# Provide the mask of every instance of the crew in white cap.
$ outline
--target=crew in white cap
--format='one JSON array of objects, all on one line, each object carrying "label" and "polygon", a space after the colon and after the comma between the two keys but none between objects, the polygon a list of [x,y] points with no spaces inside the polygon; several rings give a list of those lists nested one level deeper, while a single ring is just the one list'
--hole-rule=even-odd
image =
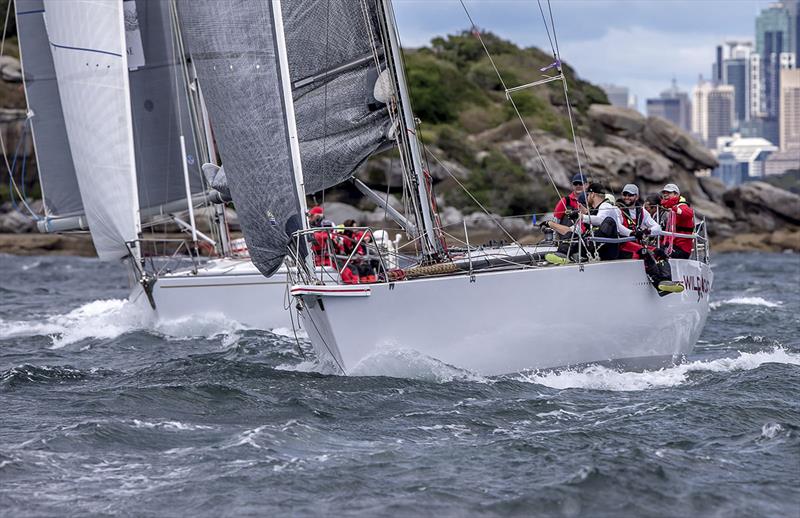
[{"label": "crew in white cap", "polygon": [[[639,202],[639,190],[637,186],[633,184],[627,184],[623,187],[621,200],[617,204],[620,210],[622,218],[622,225],[628,229],[636,236],[640,242],[645,235],[656,235],[661,231],[661,227],[643,207]],[[638,252],[642,246],[639,242],[629,242],[621,244],[620,251],[620,258],[639,258]]]}]

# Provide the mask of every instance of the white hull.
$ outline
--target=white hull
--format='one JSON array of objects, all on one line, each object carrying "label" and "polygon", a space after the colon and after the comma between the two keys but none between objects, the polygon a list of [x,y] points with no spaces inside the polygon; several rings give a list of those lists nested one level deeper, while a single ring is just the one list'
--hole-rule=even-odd
[{"label": "white hull", "polygon": [[[204,315],[220,316],[253,328],[268,330],[278,328],[291,328],[292,324],[288,309],[287,270],[285,265],[269,278],[264,277],[249,260],[225,259],[215,259],[207,262],[194,273],[187,269],[159,276],[153,290],[156,318],[166,320],[200,317]],[[151,308],[142,290],[137,284],[131,296],[136,303]]]},{"label": "white hull", "polygon": [[318,355],[331,358],[347,374],[367,358],[386,349],[412,350],[455,366],[486,375],[493,375],[593,362],[671,357],[690,353],[704,326],[708,312],[708,297],[713,275],[707,264],[686,260],[671,260],[674,280],[684,280],[688,284],[685,292],[659,297],[646,278],[642,261],[627,260],[565,266],[476,273],[471,283],[468,274],[361,286],[294,286],[291,293],[303,301],[302,322]]}]

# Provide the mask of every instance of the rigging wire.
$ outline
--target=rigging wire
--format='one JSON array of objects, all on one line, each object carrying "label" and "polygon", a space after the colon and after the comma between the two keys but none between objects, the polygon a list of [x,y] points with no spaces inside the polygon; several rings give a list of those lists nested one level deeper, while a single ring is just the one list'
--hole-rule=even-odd
[{"label": "rigging wire", "polygon": [[[13,163],[9,163],[5,140],[2,131],[0,131],[0,147],[2,151],[4,163],[9,176],[9,196],[15,209],[21,214],[34,220],[40,220],[41,218],[29,205],[24,194],[25,187],[23,184],[22,193],[13,175],[20,146],[27,134],[27,128],[30,118],[28,115],[25,120],[21,136],[16,148]],[[8,2],[2,33],[2,39],[0,39],[0,56],[4,56],[4,50],[12,2]],[[14,198],[15,191],[21,203],[30,214],[26,214],[19,209]],[[27,162],[23,159],[23,168]]]},{"label": "rigging wire", "polygon": [[[556,28],[554,22],[550,0],[547,0],[549,14],[550,16],[550,23],[552,27],[553,39],[555,43],[555,54],[558,70],[561,76],[561,80],[565,97],[565,102],[577,161],[579,173],[584,178],[582,165],[581,163],[573,117],[572,110],[569,97],[567,80],[562,67],[557,35]],[[547,21],[544,16],[541,6],[541,0],[536,0],[540,8],[545,26],[547,28]]]},{"label": "rigging wire", "polygon": [[[537,157],[542,165],[559,199],[562,197],[560,192],[542,154],[520,112],[511,95],[506,95],[511,104],[526,133],[527,136],[536,153]],[[469,20],[472,27],[472,33],[477,37],[487,56],[504,90],[508,90],[506,84],[497,66],[482,37],[479,29],[475,23],[464,1],[465,0],[459,0],[462,7]]]}]

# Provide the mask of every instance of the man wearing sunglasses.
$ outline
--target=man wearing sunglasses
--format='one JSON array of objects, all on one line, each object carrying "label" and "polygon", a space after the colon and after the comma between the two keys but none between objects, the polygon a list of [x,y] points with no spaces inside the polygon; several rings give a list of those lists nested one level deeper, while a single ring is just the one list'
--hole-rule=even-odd
[{"label": "man wearing sunglasses", "polygon": [[[666,184],[661,192],[661,206],[669,211],[667,220],[666,231],[674,233],[690,235],[694,233],[694,217],[693,210],[681,194],[679,188],[674,184]],[[666,252],[669,257],[680,259],[689,259],[693,248],[693,240],[688,238],[680,238],[671,236],[666,238]]]},{"label": "man wearing sunglasses", "polygon": [[[661,226],[652,217],[649,212],[645,211],[639,201],[639,190],[637,186],[633,184],[628,184],[623,187],[621,199],[617,203],[622,216],[621,221],[622,225],[630,230],[637,237],[637,241],[641,241],[645,235],[657,235],[661,230]],[[619,258],[639,258],[639,251],[643,245],[639,242],[627,242],[620,245],[620,251]]]},{"label": "man wearing sunglasses", "polygon": [[557,204],[553,212],[553,216],[558,223],[568,226],[574,224],[577,218],[577,213],[579,209],[578,196],[585,191],[586,179],[580,172],[573,176],[572,180],[573,190],[569,195],[561,198]]}]

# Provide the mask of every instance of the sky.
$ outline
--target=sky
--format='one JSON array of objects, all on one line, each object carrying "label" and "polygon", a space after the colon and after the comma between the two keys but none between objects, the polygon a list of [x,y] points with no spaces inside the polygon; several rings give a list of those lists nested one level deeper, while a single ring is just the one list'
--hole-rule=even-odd
[{"label": "sky", "polygon": [[[690,92],[701,73],[706,79],[710,76],[716,46],[728,40],[753,40],[755,35],[755,18],[770,2],[766,0],[551,0],[557,38],[562,59],[574,67],[582,78],[595,83],[610,83],[629,87],[638,98],[639,108],[643,110],[646,98],[656,97],[669,86],[674,76],[682,90]],[[550,47],[536,0],[464,0],[476,25],[523,46],[537,46],[545,50]],[[458,0],[393,0],[402,45],[409,47],[425,46],[435,36],[454,33],[469,28],[469,21]],[[547,0],[541,0],[543,8],[547,14]]]}]

